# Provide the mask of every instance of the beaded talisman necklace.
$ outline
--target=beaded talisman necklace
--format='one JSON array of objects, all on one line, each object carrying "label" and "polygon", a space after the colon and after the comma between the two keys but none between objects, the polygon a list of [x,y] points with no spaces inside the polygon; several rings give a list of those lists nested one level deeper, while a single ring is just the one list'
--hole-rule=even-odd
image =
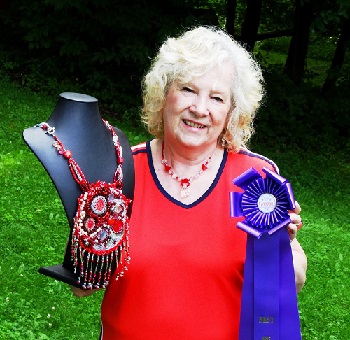
[{"label": "beaded talisman necklace", "polygon": [[167,162],[167,161],[164,156],[164,140],[162,143],[162,159],[161,163],[163,164],[165,172],[166,172],[174,179],[179,182],[181,186],[181,190],[180,192],[181,198],[185,198],[190,196],[190,188],[189,188],[192,181],[196,179],[206,170],[207,170],[208,166],[211,161],[213,154],[201,165],[201,169],[195,175],[188,178],[182,178],[177,175],[172,168]]},{"label": "beaded talisman necklace", "polygon": [[112,184],[100,180],[94,183],[89,183],[77,162],[73,159],[71,151],[66,149],[55,134],[55,128],[44,122],[36,125],[41,128],[54,139],[53,145],[57,150],[58,154],[67,159],[70,171],[74,179],[81,188],[82,193],[78,199],[78,206],[74,221],[72,233],[71,256],[74,272],[77,276],[78,283],[83,289],[104,288],[108,285],[110,278],[116,270],[116,279],[123,275],[129,260],[128,234],[129,218],[127,214],[128,207],[131,202],[122,192],[122,162],[122,149],[117,136],[113,128],[107,121],[103,120],[106,126],[111,132],[117,158],[117,165]]}]

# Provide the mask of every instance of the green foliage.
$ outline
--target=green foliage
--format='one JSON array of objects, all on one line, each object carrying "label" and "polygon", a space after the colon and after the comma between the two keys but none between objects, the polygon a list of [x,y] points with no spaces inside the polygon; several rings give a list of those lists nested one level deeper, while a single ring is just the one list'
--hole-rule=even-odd
[{"label": "green foliage", "polygon": [[[5,47],[0,54],[0,68],[22,86],[54,96],[65,91],[87,93],[98,98],[102,109],[109,113],[117,123],[138,131],[145,131],[139,122],[139,113],[141,105],[140,84],[142,76],[161,41],[168,35],[197,22],[214,22],[216,17],[222,17],[226,11],[224,1],[213,1],[203,2],[195,0],[181,4],[174,0],[160,5],[155,1],[146,2],[139,0],[134,2],[105,0],[101,2],[76,0],[70,1],[48,0],[28,3],[23,0],[13,2],[8,10],[0,14],[6,34],[0,36],[0,43]],[[258,132],[264,131],[255,138],[264,143],[271,138],[278,138],[282,143],[292,142],[308,145],[310,139],[327,137],[331,140],[342,135],[341,146],[347,143],[350,128],[348,107],[349,71],[349,52],[338,79],[336,90],[326,98],[320,96],[319,92],[334,53],[337,36],[324,37],[316,33],[311,35],[304,84],[297,88],[284,76],[283,68],[289,48],[290,36],[265,40],[256,44],[256,57],[263,66],[267,85],[267,95],[265,104],[260,111],[256,123]],[[292,21],[291,3],[285,0],[277,2],[265,1],[260,28],[262,32],[276,28],[288,28]],[[336,4],[326,3],[317,7],[318,13],[331,13],[328,17],[328,22],[334,22],[336,17],[348,15],[348,4],[340,0]],[[237,26],[243,18],[245,7],[244,2],[237,2]],[[271,127],[276,125],[285,127],[292,124],[298,129],[292,134]],[[13,41],[17,42],[17,50],[12,48]]]},{"label": "green foliage", "polygon": [[315,3],[315,10],[317,14],[313,23],[312,28],[313,33],[317,32],[324,37],[329,36],[338,36],[341,25],[344,19],[348,18],[350,14],[350,2],[346,0],[342,0],[332,1],[329,0],[324,2]]},{"label": "green foliage", "polygon": [[5,50],[17,51],[17,59],[22,58],[20,63],[16,64],[11,63],[10,55],[1,67],[19,75],[23,84],[37,91],[39,83],[42,88],[56,86],[45,81],[45,77],[57,79],[58,84],[68,79],[73,84],[78,83],[89,93],[98,97],[108,96],[110,100],[117,95],[138,95],[141,77],[149,64],[150,60],[160,42],[168,35],[176,32],[183,27],[200,22],[217,22],[216,14],[209,5],[193,7],[191,2],[179,2],[174,0],[163,3],[156,1],[120,1],[106,0],[100,1],[90,0],[86,1],[78,0],[69,1],[49,0],[44,1],[35,0],[29,3],[24,0],[10,2],[10,7],[0,13],[0,27],[2,22],[7,34],[0,36],[0,44],[6,46]]},{"label": "green foliage", "polygon": [[292,28],[293,22],[294,10],[294,6],[292,2],[288,0],[282,0],[278,1],[272,0],[264,0],[262,6],[261,19],[259,27],[259,33],[267,32],[271,32],[275,30],[279,31],[282,30],[287,30]]},{"label": "green foliage", "polygon": [[277,139],[280,146],[288,146],[297,145],[308,151],[312,148],[318,148],[317,143],[323,143],[325,139],[329,141],[329,146],[334,148],[334,150],[345,147],[345,145],[350,138],[350,132],[349,99],[341,95],[334,97],[326,98],[322,97],[318,89],[306,85],[297,87],[293,86],[292,82],[287,80],[286,77],[279,77],[267,75],[267,97],[265,102],[258,114],[256,125],[257,132],[254,138],[263,144],[273,145]]},{"label": "green foliage", "polygon": [[288,48],[290,43],[290,37],[282,37],[278,38],[274,38],[262,41],[257,43],[257,46],[258,50],[268,51],[269,52],[281,54],[286,56],[288,52]]},{"label": "green foliage", "polygon": [[320,89],[326,76],[324,70],[328,68],[335,48],[333,39],[312,36],[304,82],[301,86],[296,86],[284,75],[283,70],[289,38],[283,37],[262,42],[258,44],[255,56],[263,68],[266,88],[266,94],[265,101],[257,115],[256,124],[257,133],[254,137],[255,142],[265,145],[273,145],[277,138],[281,147],[288,147],[294,144],[309,150],[325,140],[329,140],[329,146],[335,150],[345,148],[350,138],[350,116],[349,112],[350,100],[348,93],[350,86],[349,76],[350,58],[350,52],[346,57],[345,62],[338,78],[336,89],[327,96],[321,95]]}]

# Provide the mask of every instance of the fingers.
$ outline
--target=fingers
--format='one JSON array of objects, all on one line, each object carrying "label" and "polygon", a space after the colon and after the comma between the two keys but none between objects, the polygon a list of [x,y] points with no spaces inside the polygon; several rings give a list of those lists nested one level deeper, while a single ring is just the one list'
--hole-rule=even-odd
[{"label": "fingers", "polygon": [[290,239],[292,241],[295,239],[297,232],[302,226],[302,220],[300,215],[299,215],[301,211],[301,208],[298,202],[296,200],[295,202],[295,208],[293,211],[289,211],[291,222],[287,227]]},{"label": "fingers", "polygon": [[290,223],[287,228],[289,236],[291,242],[296,238],[297,232],[298,228],[297,230],[297,225],[296,225],[292,223]]},{"label": "fingers", "polygon": [[301,210],[301,208],[298,202],[296,200],[295,203],[295,209],[292,211],[290,212],[294,212],[296,214],[300,214]]},{"label": "fingers", "polygon": [[287,227],[289,235],[291,241],[293,241],[297,234],[297,232],[302,226],[302,221],[300,217],[298,214],[299,218],[295,218]]},{"label": "fingers", "polygon": [[295,213],[292,212],[290,213],[289,214],[291,220],[291,224],[292,223],[296,225],[299,225],[302,221],[301,216]]}]

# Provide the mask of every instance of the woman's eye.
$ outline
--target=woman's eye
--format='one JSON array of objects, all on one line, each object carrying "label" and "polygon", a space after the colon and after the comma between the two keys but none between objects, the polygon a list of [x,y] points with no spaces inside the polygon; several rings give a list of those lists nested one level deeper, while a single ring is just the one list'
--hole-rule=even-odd
[{"label": "woman's eye", "polygon": [[212,98],[216,101],[221,102],[223,102],[223,99],[222,98],[217,96],[213,96]]},{"label": "woman's eye", "polygon": [[181,89],[183,89],[183,91],[190,92],[195,92],[190,88],[185,86]]}]

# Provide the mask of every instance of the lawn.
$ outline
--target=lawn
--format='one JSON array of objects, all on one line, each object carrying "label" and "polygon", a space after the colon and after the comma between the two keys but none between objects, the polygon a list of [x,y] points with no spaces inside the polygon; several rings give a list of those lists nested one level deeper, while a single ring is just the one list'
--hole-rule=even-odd
[{"label": "lawn", "polygon": [[[78,299],[72,295],[68,286],[37,273],[39,267],[62,262],[68,231],[67,221],[59,198],[45,170],[23,141],[22,130],[47,119],[55,106],[57,99],[20,89],[5,79],[0,79],[0,220],[0,246],[2,257],[0,268],[1,289],[0,294],[0,339],[97,339],[100,327],[99,310],[103,292],[99,292],[88,298]],[[350,287],[348,283],[350,268],[349,246],[350,234],[348,225],[350,194],[350,164],[345,152],[330,148],[326,145],[316,145],[307,153],[294,144],[289,149],[280,147],[267,149],[260,145],[255,145],[253,151],[262,153],[275,161],[281,169],[281,175],[289,179],[301,206],[304,225],[298,236],[308,256],[308,278],[304,289],[299,295],[299,306],[304,340],[320,339],[345,340],[350,338],[350,326],[348,312],[350,301]],[[134,140],[135,131],[125,131],[133,144],[147,134],[139,130]],[[112,124],[123,128],[123,124],[110,118]]]}]

